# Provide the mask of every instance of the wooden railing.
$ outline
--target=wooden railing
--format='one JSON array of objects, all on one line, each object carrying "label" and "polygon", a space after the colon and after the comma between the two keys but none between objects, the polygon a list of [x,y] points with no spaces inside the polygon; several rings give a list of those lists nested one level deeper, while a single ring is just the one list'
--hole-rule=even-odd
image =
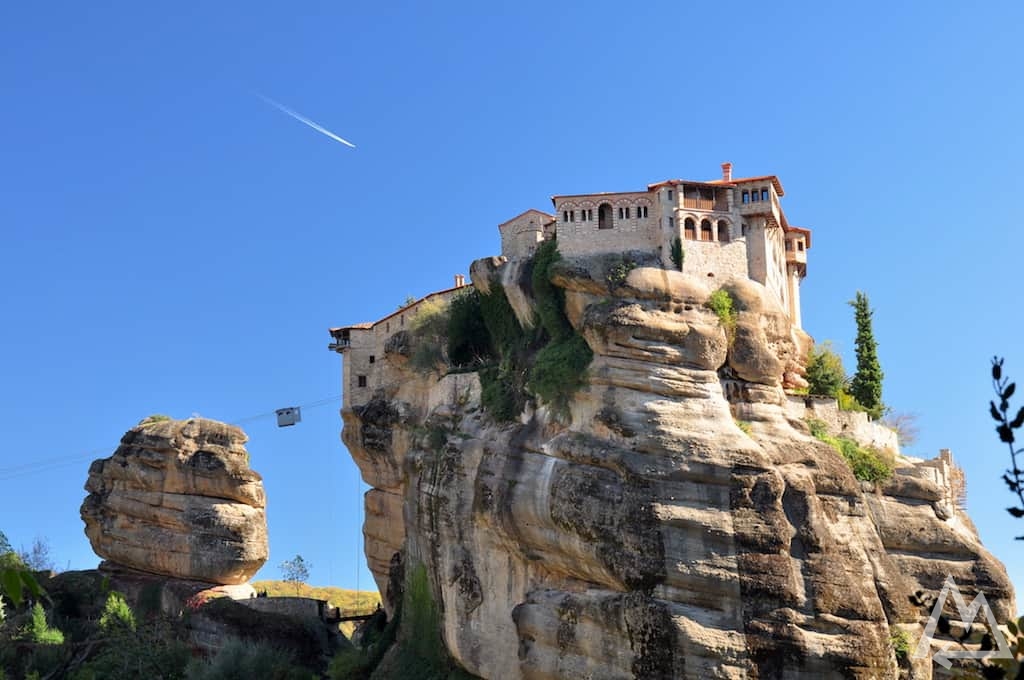
[{"label": "wooden railing", "polygon": [[691,209],[702,210],[727,211],[728,209],[726,201],[716,201],[712,199],[694,198],[683,197],[683,207]]}]

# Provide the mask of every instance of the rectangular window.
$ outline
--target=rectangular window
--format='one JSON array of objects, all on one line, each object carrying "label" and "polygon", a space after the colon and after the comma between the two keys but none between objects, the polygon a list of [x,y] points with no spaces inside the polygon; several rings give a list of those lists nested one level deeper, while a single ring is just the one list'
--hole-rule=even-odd
[{"label": "rectangular window", "polygon": [[673,199],[673,190],[669,189],[667,193],[669,201]]},{"label": "rectangular window", "polygon": [[753,202],[757,202],[759,199],[759,194],[757,190],[754,190],[751,197]]},{"label": "rectangular window", "polygon": [[630,207],[626,207],[625,210],[625,218],[628,219],[630,218]]},{"label": "rectangular window", "polygon": [[367,377],[364,375],[361,375],[357,376],[357,383],[358,387],[366,387],[367,385]]},{"label": "rectangular window", "polygon": [[804,244],[802,241],[798,241],[797,243],[797,247],[798,251],[803,251],[804,249]]},{"label": "rectangular window", "polygon": [[669,217],[668,219],[668,223],[670,227],[674,227],[674,219],[673,217]]},{"label": "rectangular window", "polygon": [[568,216],[568,211],[563,211],[563,222],[567,222],[569,221]]},{"label": "rectangular window", "polygon": [[761,200],[764,201],[768,201],[769,199],[769,191],[766,189],[762,189],[761,194]]},{"label": "rectangular window", "polygon": [[592,209],[588,209],[587,212],[587,217],[588,221],[592,221],[593,219]]},{"label": "rectangular window", "polygon": [[370,364],[374,364],[375,362],[375,355],[370,355],[369,358],[369,362]]},{"label": "rectangular window", "polygon": [[623,220],[624,216],[624,211],[622,207],[618,207],[618,218]]},{"label": "rectangular window", "polygon": [[747,205],[750,201],[750,192],[746,190],[742,192],[742,203]]}]

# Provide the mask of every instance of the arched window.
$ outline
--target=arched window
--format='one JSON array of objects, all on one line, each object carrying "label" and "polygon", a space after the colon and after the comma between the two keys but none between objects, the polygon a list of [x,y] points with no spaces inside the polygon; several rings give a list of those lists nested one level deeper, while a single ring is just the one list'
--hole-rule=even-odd
[{"label": "arched window", "polygon": [[612,206],[606,202],[599,205],[599,216],[598,214],[599,229],[611,229],[613,226],[613,219]]},{"label": "arched window", "polygon": [[713,240],[713,232],[711,222],[706,219],[701,221],[701,240],[708,241]]},{"label": "arched window", "polygon": [[694,220],[691,218],[687,218],[684,223],[684,235],[685,239],[690,240],[696,240],[696,228]]},{"label": "arched window", "polygon": [[717,233],[718,241],[723,242],[727,242],[730,240],[728,224],[724,220],[720,220],[717,224]]}]

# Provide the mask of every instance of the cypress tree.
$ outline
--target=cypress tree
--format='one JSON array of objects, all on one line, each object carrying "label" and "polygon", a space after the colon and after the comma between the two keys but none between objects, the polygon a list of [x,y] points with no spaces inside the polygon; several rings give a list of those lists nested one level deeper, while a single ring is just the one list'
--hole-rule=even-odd
[{"label": "cypress tree", "polygon": [[884,408],[882,400],[882,383],[884,375],[879,362],[877,352],[877,344],[873,336],[872,323],[873,312],[870,308],[867,296],[862,291],[857,291],[855,300],[848,302],[854,308],[857,331],[855,346],[857,365],[856,371],[850,383],[850,393],[867,411],[872,418],[880,418]]}]

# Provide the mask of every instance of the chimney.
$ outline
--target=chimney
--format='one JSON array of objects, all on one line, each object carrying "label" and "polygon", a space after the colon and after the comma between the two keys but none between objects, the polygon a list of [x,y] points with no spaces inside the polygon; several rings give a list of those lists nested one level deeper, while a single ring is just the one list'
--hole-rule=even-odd
[{"label": "chimney", "polygon": [[725,162],[721,164],[722,172],[722,180],[726,182],[731,182],[732,178],[732,162]]},{"label": "chimney", "polygon": [[465,281],[463,274],[455,274],[454,277],[454,283],[456,288],[464,287]]}]

